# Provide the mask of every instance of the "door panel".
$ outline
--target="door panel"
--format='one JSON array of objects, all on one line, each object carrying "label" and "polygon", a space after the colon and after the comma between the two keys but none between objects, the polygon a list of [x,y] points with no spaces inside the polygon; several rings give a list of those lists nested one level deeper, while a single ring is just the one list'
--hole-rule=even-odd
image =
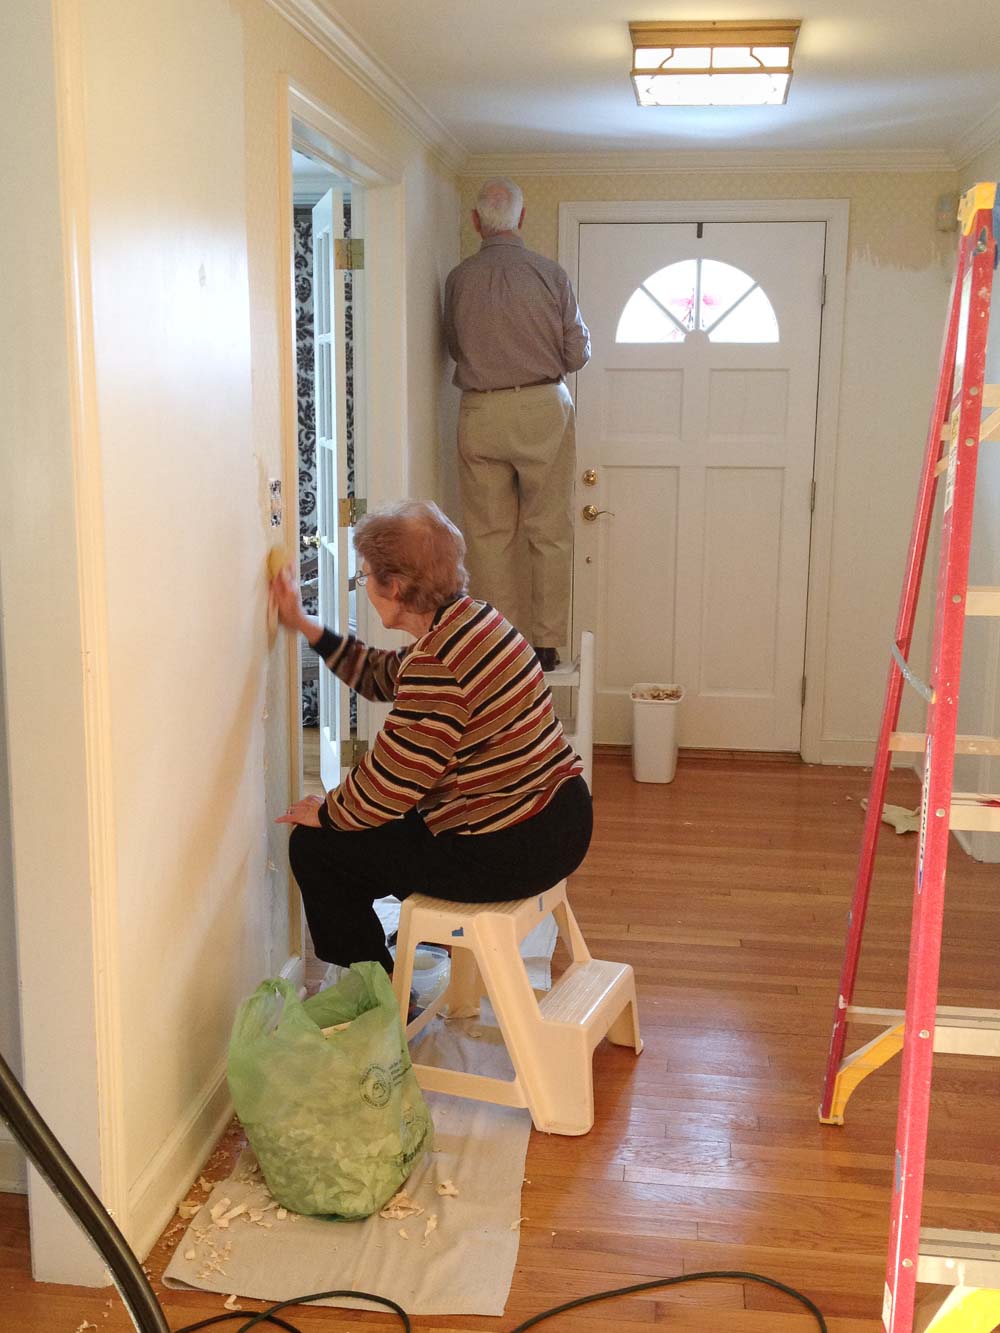
[{"label": "door panel", "polygon": [[[797,750],[799,742],[825,223],[581,224],[579,297],[593,336],[593,359],[577,380],[579,469],[596,469],[597,485],[578,487],[574,612],[575,628],[597,630],[596,740],[621,743],[631,739],[630,685],[640,680],[682,684],[681,744],[700,747]],[[603,512],[590,522],[583,517],[584,504]]]},{"label": "door panel", "polygon": [[[318,615],[323,624],[340,633],[348,632],[349,613],[348,592],[349,566],[348,532],[339,525],[338,501],[347,495],[347,401],[344,273],[336,268],[335,241],[344,235],[344,194],[338,188],[328,191],[313,209],[315,402],[316,420],[318,569]],[[350,733],[349,691],[330,671],[321,668],[319,679],[319,738],[321,781],[328,791],[340,782],[342,746]]]}]

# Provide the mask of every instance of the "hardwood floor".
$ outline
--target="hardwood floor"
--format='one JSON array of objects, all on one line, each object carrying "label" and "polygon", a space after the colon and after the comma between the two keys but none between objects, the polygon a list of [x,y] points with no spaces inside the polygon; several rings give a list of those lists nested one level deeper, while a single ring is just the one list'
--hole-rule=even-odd
[{"label": "hardwood floor", "polygon": [[[595,773],[596,827],[591,852],[570,885],[575,910],[594,955],[631,961],[637,971],[643,1056],[604,1044],[595,1054],[597,1125],[583,1139],[531,1134],[524,1190],[520,1253],[507,1311],[501,1319],[435,1316],[412,1321],[424,1333],[505,1332],[534,1313],[578,1295],[677,1273],[719,1269],[755,1271],[801,1289],[823,1309],[831,1333],[877,1333],[881,1305],[899,1069],[898,1059],[867,1080],[851,1100],[843,1128],[819,1126],[816,1115],[861,826],[867,774],[857,769],[811,767],[796,760],[683,755],[670,786],[633,784],[627,755],[598,754]],[[924,1215],[927,1225],[1000,1231],[1000,1080],[997,1061],[937,1057]],[[563,1330],[668,1328],[696,1333],[808,1333],[816,1322],[777,1290],[732,1279],[670,1288],[568,1313],[543,1326]],[[974,863],[952,844],[940,1003],[994,1008],[1000,1003],[999,868]],[[0,1329],[73,1333],[86,1318],[110,1333],[132,1328],[116,1293],[38,1286],[29,1280],[24,1200],[0,1195]],[[861,1004],[900,1005],[904,991],[916,837],[883,829],[857,999]],[[395,1330],[399,1322],[377,1315],[304,1308],[287,1316],[304,1329]],[[173,1328],[221,1311],[220,1297],[163,1291],[156,1282]],[[919,792],[912,774],[894,774],[888,800],[913,807]],[[232,1134],[209,1164],[208,1175],[221,1176],[239,1140]],[[147,1265],[157,1279],[179,1233],[159,1244]]]}]

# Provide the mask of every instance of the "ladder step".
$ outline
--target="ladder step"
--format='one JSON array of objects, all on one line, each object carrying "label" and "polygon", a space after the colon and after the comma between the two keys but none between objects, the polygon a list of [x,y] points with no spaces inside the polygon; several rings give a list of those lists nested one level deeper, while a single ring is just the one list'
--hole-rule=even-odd
[{"label": "ladder step", "polygon": [[917,1282],[939,1285],[975,1288],[1000,1289],[1000,1233],[991,1233],[921,1228],[920,1233]]},{"label": "ladder step", "polygon": [[966,616],[1000,616],[1000,586],[971,586],[967,587],[966,602]]},{"label": "ladder step", "polygon": [[[1000,738],[994,738],[981,735],[962,735],[955,738],[955,753],[965,755],[1000,755]],[[893,732],[890,736],[888,750],[900,752],[923,753],[926,747],[926,734],[913,732]]]},{"label": "ladder step", "polygon": [[[933,1049],[935,1053],[1000,1057],[1000,1010],[994,1010],[939,1006],[936,1011]],[[850,1005],[847,1009],[848,1021],[864,1025],[894,1027],[905,1021],[905,1010],[876,1008]]]},{"label": "ladder step", "polygon": [[608,995],[631,972],[628,964],[591,959],[564,974],[539,1002],[539,1012],[546,1021],[586,1027]]},{"label": "ladder step", "polygon": [[1000,831],[1000,796],[991,794],[953,792],[952,797],[949,827],[953,830],[978,831]]}]

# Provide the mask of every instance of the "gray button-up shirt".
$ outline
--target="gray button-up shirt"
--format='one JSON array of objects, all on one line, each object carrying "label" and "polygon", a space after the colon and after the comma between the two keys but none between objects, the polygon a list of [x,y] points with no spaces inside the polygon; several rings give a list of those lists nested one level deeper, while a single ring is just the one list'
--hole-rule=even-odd
[{"label": "gray button-up shirt", "polygon": [[449,352],[457,364],[453,382],[462,389],[481,391],[507,388],[556,379],[580,369],[590,358],[590,334],[581,317],[568,275],[556,262],[526,248],[520,236],[507,233],[485,239],[478,253],[459,264],[448,276],[445,291],[444,325]]}]

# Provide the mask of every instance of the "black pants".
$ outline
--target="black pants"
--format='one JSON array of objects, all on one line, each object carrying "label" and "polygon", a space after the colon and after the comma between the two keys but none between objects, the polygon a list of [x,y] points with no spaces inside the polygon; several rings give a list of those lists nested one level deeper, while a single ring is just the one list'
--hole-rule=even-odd
[{"label": "black pants", "polygon": [[591,798],[584,780],[578,776],[563,784],[545,809],[533,817],[500,832],[471,835],[444,833],[434,837],[416,811],[375,829],[349,833],[296,825],[289,841],[290,864],[298,884],[316,954],[320,959],[344,965],[374,959],[391,972],[392,961],[373,901],[393,894],[401,899],[416,892],[451,901],[477,902],[506,901],[529,896],[553,886],[576,869],[587,852],[592,830]]}]

